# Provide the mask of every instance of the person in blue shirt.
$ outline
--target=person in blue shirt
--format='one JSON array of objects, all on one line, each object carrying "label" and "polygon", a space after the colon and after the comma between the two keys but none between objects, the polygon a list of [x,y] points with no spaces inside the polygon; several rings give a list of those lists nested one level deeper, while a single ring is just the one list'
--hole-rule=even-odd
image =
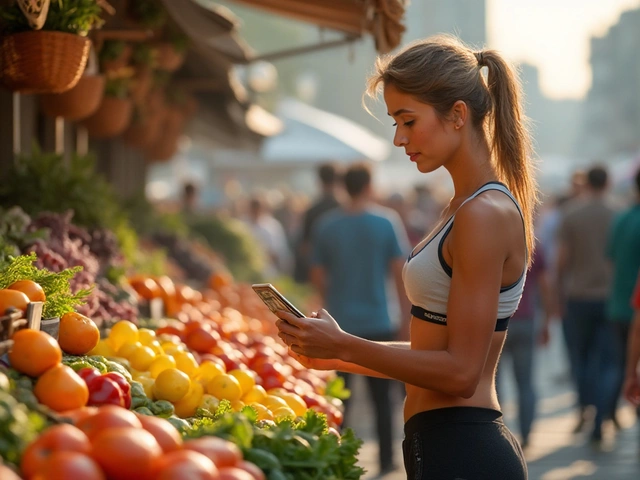
[{"label": "person in blue shirt", "polygon": [[[400,332],[407,338],[409,317],[402,279],[402,266],[409,249],[407,237],[401,219],[395,211],[373,203],[372,174],[367,164],[354,164],[346,172],[342,181],[350,199],[345,205],[326,214],[320,221],[312,235],[312,255],[310,278],[323,300],[323,305],[335,314],[344,330],[352,334],[375,341],[397,340]],[[391,380],[371,377],[366,377],[375,412],[379,446],[380,474],[394,470],[392,442],[393,411],[390,394]],[[402,312],[403,326],[390,317],[387,284],[390,279],[394,282]],[[345,424],[349,423],[351,406],[347,400],[345,407]],[[343,374],[347,388],[351,383],[352,375]]]}]

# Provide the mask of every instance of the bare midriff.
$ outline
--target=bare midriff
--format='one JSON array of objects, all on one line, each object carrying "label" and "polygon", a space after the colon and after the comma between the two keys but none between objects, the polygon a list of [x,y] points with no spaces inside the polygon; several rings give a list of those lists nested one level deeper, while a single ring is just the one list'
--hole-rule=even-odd
[{"label": "bare midriff", "polygon": [[[480,381],[473,396],[466,398],[449,395],[433,390],[426,389],[406,384],[406,398],[404,406],[404,418],[405,422],[414,415],[424,411],[457,406],[464,406],[488,408],[500,410],[495,387],[495,372],[501,349],[506,337],[506,332],[494,332],[490,349]],[[417,350],[446,350],[448,345],[448,328],[443,325],[435,324],[413,317],[411,321],[411,335],[412,343],[411,348]]]}]

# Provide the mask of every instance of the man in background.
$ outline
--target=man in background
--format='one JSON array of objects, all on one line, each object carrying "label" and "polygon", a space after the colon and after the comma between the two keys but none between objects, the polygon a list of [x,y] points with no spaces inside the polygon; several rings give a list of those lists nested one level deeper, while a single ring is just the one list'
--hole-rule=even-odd
[{"label": "man in background", "polygon": [[[398,338],[399,332],[407,338],[410,315],[402,279],[402,268],[410,247],[401,220],[396,211],[374,204],[371,173],[367,164],[356,164],[349,168],[344,177],[344,185],[349,197],[345,205],[330,212],[321,219],[312,237],[313,252],[310,274],[311,281],[322,298],[323,307],[330,311],[343,330],[373,341],[390,341]],[[392,443],[392,431],[394,408],[391,404],[390,388],[393,380],[365,376],[374,405],[379,448],[380,474],[394,470]],[[394,281],[401,312],[401,322],[393,322],[389,313],[387,282],[390,278]],[[350,422],[351,406],[347,400],[345,404],[345,426]],[[347,389],[354,375],[339,373],[344,377]]]},{"label": "man in background", "polygon": [[568,203],[561,217],[558,234],[557,269],[557,291],[563,304],[563,325],[566,336],[572,374],[577,389],[579,406],[579,420],[574,432],[578,433],[584,426],[589,405],[595,405],[596,411],[591,439],[597,443],[602,439],[602,421],[610,415],[607,396],[602,387],[603,369],[610,367],[613,337],[606,318],[606,306],[611,284],[611,267],[605,255],[609,231],[616,212],[606,199],[609,173],[602,167],[593,167],[586,173],[586,192]]},{"label": "man in background", "polygon": [[320,185],[321,191],[320,197],[314,202],[304,214],[299,242],[296,251],[296,255],[294,273],[294,279],[300,283],[307,283],[309,280],[309,263],[311,252],[311,238],[312,232],[318,221],[325,213],[340,206],[339,189],[341,181],[341,173],[335,163],[326,163],[319,166],[317,170],[317,174]]}]

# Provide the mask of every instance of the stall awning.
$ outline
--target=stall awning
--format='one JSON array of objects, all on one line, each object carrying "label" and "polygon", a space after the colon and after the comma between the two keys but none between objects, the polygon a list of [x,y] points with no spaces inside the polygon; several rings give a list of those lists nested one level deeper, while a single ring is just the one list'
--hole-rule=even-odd
[{"label": "stall awning", "polygon": [[403,19],[405,11],[405,0],[232,0],[237,3],[246,5],[272,13],[307,22],[323,27],[338,30],[353,36],[361,36],[366,33],[373,35],[377,51],[381,53],[386,53],[397,47],[401,42],[402,35],[405,30]]}]

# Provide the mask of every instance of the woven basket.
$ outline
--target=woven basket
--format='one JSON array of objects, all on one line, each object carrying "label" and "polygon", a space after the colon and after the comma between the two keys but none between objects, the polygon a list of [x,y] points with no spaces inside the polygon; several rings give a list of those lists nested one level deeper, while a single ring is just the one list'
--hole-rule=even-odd
[{"label": "woven basket", "polygon": [[86,75],[81,77],[76,86],[66,92],[59,94],[45,94],[40,97],[40,104],[44,114],[51,117],[60,117],[74,121],[86,118],[96,112],[103,98],[106,78],[102,75]]},{"label": "woven basket", "polygon": [[88,38],[72,34],[54,31],[27,31],[0,37],[0,84],[13,91],[25,94],[42,93],[62,93],[69,90],[75,86],[81,77],[87,62],[91,42]]},{"label": "woven basket", "polygon": [[96,138],[109,138],[114,137],[124,132],[130,124],[133,110],[133,105],[130,99],[123,99],[107,96],[103,99],[97,111],[92,115],[83,121],[82,124],[87,130],[89,136]]}]

